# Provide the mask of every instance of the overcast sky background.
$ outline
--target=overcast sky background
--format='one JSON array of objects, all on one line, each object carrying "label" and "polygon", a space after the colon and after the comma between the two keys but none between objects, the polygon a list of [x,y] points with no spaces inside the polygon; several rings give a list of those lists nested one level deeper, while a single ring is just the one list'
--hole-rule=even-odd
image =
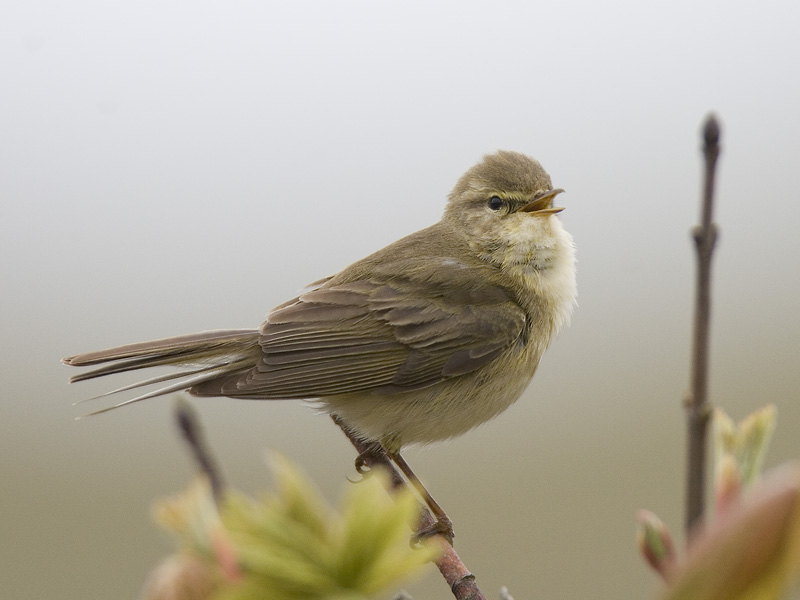
[{"label": "overcast sky background", "polygon": [[[516,598],[648,598],[658,586],[634,548],[634,519],[637,508],[655,509],[677,533],[682,525],[684,437],[681,397],[687,385],[694,258],[688,232],[699,216],[701,120],[713,109],[724,124],[716,217],[722,232],[715,261],[711,396],[737,418],[768,401],[777,404],[780,419],[769,464],[800,456],[800,255],[797,165],[800,158],[800,5],[795,1],[545,2],[241,2],[30,0],[0,7],[0,261],[3,350],[0,408],[0,586],[8,598],[134,598],[147,572],[174,546],[149,520],[150,503],[185,487],[194,469],[173,428],[168,397],[75,423],[74,417],[106,404],[101,400],[75,407],[71,404],[133,379],[68,386],[60,357],[102,347],[207,329],[258,326],[267,311],[307,284],[439,218],[449,189],[464,170],[498,147],[536,156],[566,193],[562,216],[578,247],[580,304],[571,327],[555,342],[524,397],[498,419],[459,440],[407,453],[408,459],[455,522],[457,550],[490,598],[505,584]],[[196,401],[230,484],[251,492],[268,486],[264,448],[277,448],[302,465],[332,500],[348,485],[354,452],[330,421],[296,402]],[[409,588],[416,598],[448,598],[447,587],[433,570]]]}]

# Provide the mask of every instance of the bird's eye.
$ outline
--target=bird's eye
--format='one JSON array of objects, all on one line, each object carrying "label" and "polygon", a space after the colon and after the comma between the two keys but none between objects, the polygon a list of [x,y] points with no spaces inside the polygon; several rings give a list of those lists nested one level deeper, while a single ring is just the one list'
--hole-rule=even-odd
[{"label": "bird's eye", "polygon": [[491,210],[496,211],[501,209],[504,205],[504,201],[500,197],[496,196],[492,196],[488,201],[488,206]]}]

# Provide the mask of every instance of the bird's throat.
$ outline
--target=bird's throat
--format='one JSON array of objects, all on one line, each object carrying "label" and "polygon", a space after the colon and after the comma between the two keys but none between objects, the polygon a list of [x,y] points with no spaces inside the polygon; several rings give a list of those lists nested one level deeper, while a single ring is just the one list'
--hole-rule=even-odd
[{"label": "bird's throat", "polygon": [[497,265],[508,278],[511,286],[517,290],[519,300],[529,314],[546,321],[553,335],[569,322],[576,301],[577,293],[575,274],[574,246],[572,236],[563,229],[559,220],[554,217],[529,217],[518,226],[508,227],[499,238],[499,243],[487,253],[484,253],[484,258]]}]

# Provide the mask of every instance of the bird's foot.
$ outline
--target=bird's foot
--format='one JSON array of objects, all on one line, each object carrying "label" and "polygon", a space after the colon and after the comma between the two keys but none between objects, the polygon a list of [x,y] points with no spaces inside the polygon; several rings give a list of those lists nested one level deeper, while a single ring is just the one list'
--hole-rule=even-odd
[{"label": "bird's foot", "polygon": [[417,544],[427,538],[437,535],[442,536],[452,547],[454,540],[454,533],[452,521],[445,515],[436,516],[436,520],[428,525],[422,527],[412,538],[412,544]]},{"label": "bird's foot", "polygon": [[385,462],[386,457],[386,453],[382,446],[377,442],[371,442],[368,447],[355,458],[355,469],[361,474],[368,472],[371,468],[373,464],[380,462]]}]

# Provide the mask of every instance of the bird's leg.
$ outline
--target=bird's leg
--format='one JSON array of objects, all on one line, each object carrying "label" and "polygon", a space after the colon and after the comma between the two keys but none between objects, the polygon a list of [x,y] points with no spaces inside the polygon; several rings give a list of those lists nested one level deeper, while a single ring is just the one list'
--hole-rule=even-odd
[{"label": "bird's leg", "polygon": [[452,522],[399,453],[388,453],[379,442],[363,438],[345,424],[339,416],[334,414],[331,418],[345,433],[359,453],[355,461],[356,470],[360,473],[365,473],[373,464],[383,464],[387,469],[391,478],[392,489],[396,489],[408,483],[412,485],[414,489],[424,502],[430,512],[424,511],[423,519],[424,523],[422,527],[414,536],[415,541],[432,535],[441,534],[452,544],[454,536]]},{"label": "bird's leg", "polygon": [[398,453],[387,453],[392,462],[397,466],[425,503],[435,519],[435,522],[424,527],[417,532],[414,539],[418,540],[437,534],[444,536],[452,546],[454,537],[453,525],[451,520],[416,475],[402,456]]}]

